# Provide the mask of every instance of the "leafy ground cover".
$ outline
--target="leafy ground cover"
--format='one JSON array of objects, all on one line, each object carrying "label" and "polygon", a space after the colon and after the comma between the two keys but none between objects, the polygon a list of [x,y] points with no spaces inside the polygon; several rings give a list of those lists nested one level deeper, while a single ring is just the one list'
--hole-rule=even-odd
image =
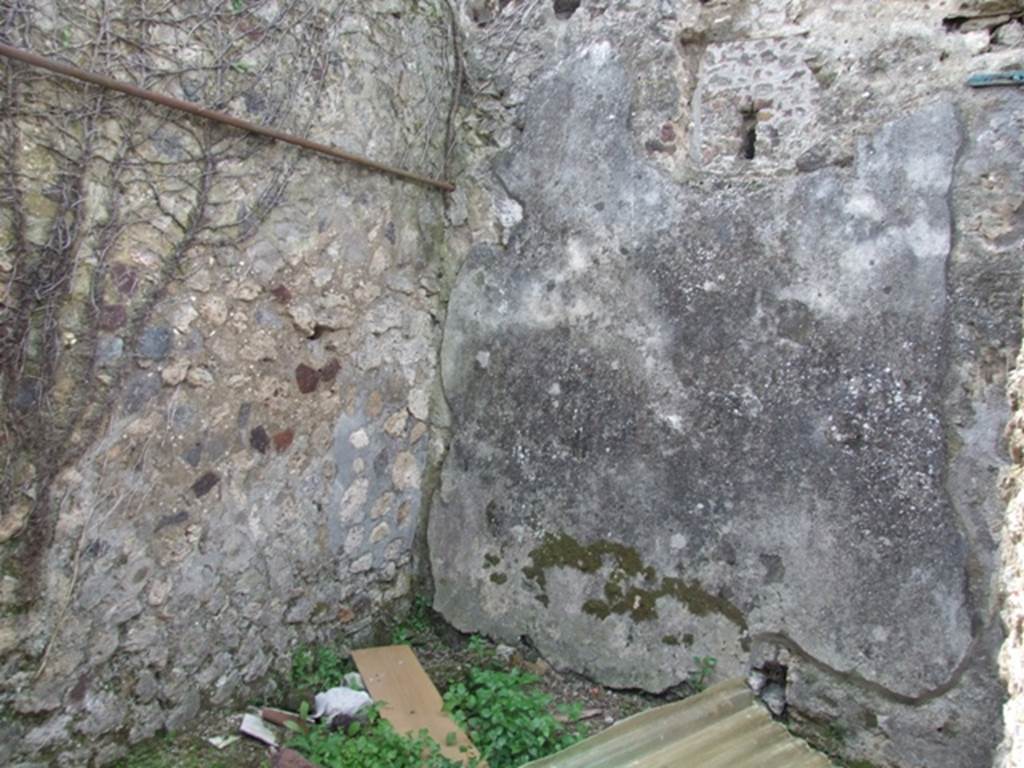
[{"label": "leafy ground cover", "polygon": [[415,736],[402,736],[373,708],[364,723],[352,723],[344,730],[331,731],[325,726],[318,726],[302,732],[295,732],[288,742],[289,746],[324,768],[461,768],[461,764],[446,759],[440,752],[440,746],[424,730]]},{"label": "leafy ground cover", "polygon": [[[611,691],[580,677],[556,672],[528,648],[499,647],[477,636],[466,638],[434,615],[425,600],[418,600],[404,617],[382,628],[378,642],[413,645],[422,664],[445,698],[446,707],[464,728],[491,768],[513,768],[569,745],[588,733],[646,708],[665,702],[664,698],[633,692]],[[366,721],[332,732],[320,725],[301,733],[287,734],[283,741],[325,768],[454,768],[455,764],[441,756],[438,745],[423,733],[413,738],[400,735],[374,710]],[[158,737],[134,748],[115,768],[269,768],[270,762],[263,746],[244,738],[220,751],[207,742],[208,737],[229,735],[237,732],[237,710],[207,716],[187,732]],[[355,669],[344,647],[298,648],[282,683],[281,699],[265,703],[297,710],[316,692],[341,684],[343,676]]]},{"label": "leafy ground cover", "polygon": [[540,678],[518,669],[501,669],[475,666],[471,668],[465,678],[450,684],[444,695],[445,707],[466,730],[471,740],[491,768],[517,768],[525,763],[551,754],[574,744],[587,734],[587,725],[568,725],[576,722],[582,710],[580,703],[557,708],[564,719],[557,719],[551,696],[539,688]]}]

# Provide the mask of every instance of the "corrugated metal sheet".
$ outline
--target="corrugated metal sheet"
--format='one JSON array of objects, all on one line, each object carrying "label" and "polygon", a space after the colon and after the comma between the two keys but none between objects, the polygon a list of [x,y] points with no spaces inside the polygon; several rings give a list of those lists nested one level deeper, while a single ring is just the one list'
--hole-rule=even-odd
[{"label": "corrugated metal sheet", "polygon": [[751,693],[742,678],[721,683],[694,697],[650,710],[622,721],[558,754],[529,764],[522,768],[830,768],[831,762],[777,723]]}]

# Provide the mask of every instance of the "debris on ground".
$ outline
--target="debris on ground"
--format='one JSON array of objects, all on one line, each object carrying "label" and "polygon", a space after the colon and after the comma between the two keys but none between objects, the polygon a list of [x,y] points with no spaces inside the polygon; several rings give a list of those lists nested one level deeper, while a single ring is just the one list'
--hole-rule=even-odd
[{"label": "debris on ground", "polygon": [[[599,686],[577,674],[559,672],[543,661],[529,645],[507,645],[500,649],[479,637],[468,637],[424,615],[395,642],[412,642],[416,658],[430,681],[443,691],[453,682],[463,679],[472,668],[496,663],[509,670],[518,669],[538,676],[537,687],[553,698],[552,710],[560,712],[554,717],[564,725],[575,721],[594,734],[614,722],[675,697],[661,697],[634,691],[616,691]],[[249,738],[223,737],[239,726],[242,713],[213,712],[191,730],[138,746],[132,754],[145,755],[155,768],[181,768],[215,764],[235,768],[323,768],[290,748],[268,748],[267,742],[255,736]],[[313,723],[302,715],[312,714],[315,694],[337,683],[353,690],[368,690],[364,682],[352,669],[347,648],[325,646],[295,653],[309,655],[309,668],[293,671],[290,683],[281,690],[280,698],[250,714],[277,743],[287,745],[292,737],[299,736],[293,724]],[[578,715],[567,711],[572,703],[583,707]],[[440,733],[439,744],[447,746],[449,733]],[[119,768],[134,768],[135,762],[119,763]],[[231,743],[220,739],[235,739]]]},{"label": "debris on ground", "polygon": [[235,735],[230,736],[217,736],[208,738],[207,741],[213,746],[218,749],[223,749],[229,746],[239,740],[239,736]]},{"label": "debris on ground", "polygon": [[260,710],[260,717],[265,721],[283,727],[288,727],[287,723],[294,723],[300,728],[304,729],[306,725],[311,721],[307,718],[303,718],[300,714],[275,708],[265,707]]},{"label": "debris on ground", "polygon": [[321,720],[332,723],[338,718],[353,720],[365,709],[373,704],[371,697],[364,690],[356,690],[343,686],[338,686],[317,694],[314,699],[315,705],[312,717],[316,720]]},{"label": "debris on ground", "polygon": [[579,716],[573,717],[563,714],[556,714],[555,718],[558,722],[567,723],[579,722],[594,719],[604,714],[603,710],[595,708],[580,711]]},{"label": "debris on ground", "polygon": [[240,732],[269,746],[274,747],[278,746],[277,737],[260,716],[250,713],[243,714],[242,722],[239,728]]}]

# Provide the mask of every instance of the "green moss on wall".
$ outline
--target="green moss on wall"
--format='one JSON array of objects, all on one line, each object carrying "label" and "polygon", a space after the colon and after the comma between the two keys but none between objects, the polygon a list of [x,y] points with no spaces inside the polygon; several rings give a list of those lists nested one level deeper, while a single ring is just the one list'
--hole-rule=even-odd
[{"label": "green moss on wall", "polygon": [[645,564],[636,549],[614,541],[599,541],[585,545],[563,532],[558,534],[546,534],[539,546],[530,552],[530,564],[522,569],[524,574],[539,590],[538,599],[546,605],[546,571],[551,568],[570,568],[589,575],[610,568],[603,585],[604,599],[587,599],[582,606],[583,612],[602,620],[613,614],[628,615],[636,622],[652,620],[658,617],[656,605],[658,598],[671,597],[684,605],[694,616],[721,615],[741,629],[746,629],[745,619],[737,607],[724,598],[706,591],[697,583],[674,577],[664,577],[659,580],[653,567]]},{"label": "green moss on wall", "polygon": [[606,557],[615,563],[616,570],[624,576],[632,577],[642,575],[646,581],[653,581],[655,577],[654,569],[644,565],[638,553],[635,549],[619,543],[608,541],[599,541],[587,546],[582,545],[570,536],[564,533],[545,535],[540,546],[530,553],[532,564],[522,569],[525,575],[543,589],[546,585],[545,572],[548,568],[557,567],[573,568],[584,573],[594,573],[603,567]]}]

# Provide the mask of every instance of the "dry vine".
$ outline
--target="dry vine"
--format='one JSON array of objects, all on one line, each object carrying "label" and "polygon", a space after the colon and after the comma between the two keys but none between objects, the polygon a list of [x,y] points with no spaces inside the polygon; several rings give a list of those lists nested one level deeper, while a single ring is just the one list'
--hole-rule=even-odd
[{"label": "dry vine", "polygon": [[[267,152],[267,142],[156,107],[5,61],[0,132],[0,406],[0,523],[3,571],[19,580],[22,606],[38,594],[41,559],[52,541],[57,509],[51,493],[56,477],[92,443],[111,412],[155,307],[171,281],[187,271],[190,257],[201,250],[234,253],[276,206],[299,157],[296,152]],[[0,39],[79,66],[302,134],[308,133],[320,106],[325,70],[333,64],[332,33],[343,3],[328,11],[313,3],[252,0],[146,0],[37,3],[30,0],[0,1]]]}]

